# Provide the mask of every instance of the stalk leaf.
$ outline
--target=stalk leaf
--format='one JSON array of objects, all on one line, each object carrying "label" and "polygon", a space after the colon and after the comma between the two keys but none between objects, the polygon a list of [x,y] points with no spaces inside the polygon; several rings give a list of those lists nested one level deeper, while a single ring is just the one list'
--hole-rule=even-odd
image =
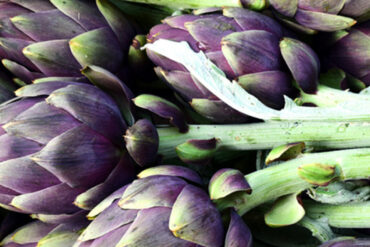
[{"label": "stalk leaf", "polygon": [[234,109],[247,115],[264,120],[291,120],[314,121],[327,121],[350,120],[354,121],[370,119],[370,108],[362,106],[367,105],[369,98],[364,98],[365,94],[358,95],[350,92],[345,92],[348,100],[344,101],[340,101],[332,107],[314,107],[300,106],[296,105],[292,99],[285,97],[285,107],[280,111],[270,108],[265,105],[254,96],[245,91],[236,81],[230,82],[219,68],[207,58],[203,52],[194,52],[186,42],[177,42],[161,39],[152,44],[148,44],[144,47],[183,65],[200,83],[225,103]]},{"label": "stalk leaf", "polygon": [[350,181],[346,182],[336,182],[332,183],[327,186],[323,187],[320,186],[315,188],[311,188],[307,194],[314,200],[318,202],[330,204],[341,204],[353,202],[358,202],[365,201],[370,199],[370,185],[367,185],[367,182],[363,181]]}]

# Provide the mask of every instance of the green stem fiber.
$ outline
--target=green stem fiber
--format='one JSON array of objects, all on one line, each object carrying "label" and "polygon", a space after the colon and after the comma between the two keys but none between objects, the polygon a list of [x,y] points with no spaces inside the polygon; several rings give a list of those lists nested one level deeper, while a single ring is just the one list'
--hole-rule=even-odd
[{"label": "green stem fiber", "polygon": [[306,200],[308,201],[304,201],[304,206],[307,216],[314,219],[321,218],[325,217],[328,221],[328,224],[333,227],[340,228],[370,228],[370,201],[351,203],[342,204],[336,205],[319,203]]},{"label": "green stem fiber", "polygon": [[364,147],[370,146],[370,122],[366,121],[362,122],[315,122],[297,121],[295,122],[285,121],[283,122],[269,122],[248,124],[230,125],[190,125],[188,133],[179,133],[177,129],[168,127],[158,129],[160,139],[159,150],[159,154],[161,154],[167,159],[176,157],[176,147],[190,139],[197,139],[202,140],[216,138],[218,150],[251,150],[270,149],[283,144],[298,142],[305,142],[306,146],[314,148],[315,150],[336,149]]}]

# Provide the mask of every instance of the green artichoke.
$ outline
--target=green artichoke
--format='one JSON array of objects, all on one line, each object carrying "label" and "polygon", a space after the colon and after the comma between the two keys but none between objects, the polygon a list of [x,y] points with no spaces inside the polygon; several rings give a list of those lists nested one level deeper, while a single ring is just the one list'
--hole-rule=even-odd
[{"label": "green artichoke", "polygon": [[103,246],[107,247],[132,246],[160,247],[185,246],[225,247],[238,246],[248,247],[253,245],[249,229],[238,215],[232,210],[229,227],[226,236],[220,213],[212,203],[207,193],[200,188],[201,178],[193,171],[183,167],[175,166],[159,166],[145,170],[139,174],[139,178],[132,183],[118,190],[104,200],[91,211],[88,216],[94,219],[81,235],[74,247],[83,247]]},{"label": "green artichoke", "polygon": [[127,58],[128,49],[135,34],[135,30],[121,12],[107,0],[97,0],[95,5],[94,1],[74,0],[50,0],[22,1],[0,0],[0,59],[3,59],[3,63],[15,76],[28,83],[36,78],[45,77],[81,77],[80,69],[88,65],[97,65],[116,73],[123,69],[122,65]]},{"label": "green artichoke", "polygon": [[[221,69],[229,79],[235,80],[246,90],[255,96],[265,104],[273,108],[279,109],[284,106],[284,95],[295,98],[298,92],[292,83],[293,78],[305,93],[315,93],[317,88],[319,61],[313,50],[305,44],[295,39],[285,37],[284,30],[279,24],[269,17],[246,9],[236,8],[224,8],[222,14],[216,12],[204,13],[200,15],[184,15],[165,18],[164,23],[152,28],[148,36],[149,42],[154,42],[160,39],[166,39],[176,41],[187,41],[194,51],[203,51],[207,57]],[[248,118],[229,107],[220,100],[199,83],[183,66],[153,52],[148,50],[149,58],[159,67],[155,70],[163,78],[192,105],[195,110],[202,115],[216,122],[227,123],[244,122]]]}]

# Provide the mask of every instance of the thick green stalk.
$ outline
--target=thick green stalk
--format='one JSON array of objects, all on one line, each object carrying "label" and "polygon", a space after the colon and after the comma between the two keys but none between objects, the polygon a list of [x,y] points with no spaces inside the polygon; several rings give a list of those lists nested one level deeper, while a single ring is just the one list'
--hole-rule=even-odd
[{"label": "thick green stalk", "polygon": [[217,147],[226,150],[249,150],[270,149],[282,144],[298,142],[305,142],[307,147],[312,147],[316,150],[364,147],[370,146],[370,121],[360,122],[298,122],[300,121],[292,122],[269,122],[248,124],[230,125],[190,125],[188,133],[179,133],[176,128],[158,128],[159,137],[160,137],[159,151],[166,159],[176,157],[175,147],[191,139],[199,139],[201,140],[215,138],[217,139]]},{"label": "thick green stalk", "polygon": [[370,228],[370,201],[351,203],[336,205],[319,203],[306,200],[308,201],[304,201],[304,206],[307,216],[314,219],[323,217],[328,219],[328,224],[333,227],[340,228]]},{"label": "thick green stalk", "polygon": [[367,101],[370,102],[370,96],[361,94],[353,93],[346,91],[336,89],[323,85],[319,85],[315,94],[306,94],[302,90],[299,97],[296,101],[300,104],[307,103],[312,103],[316,105],[321,107],[334,106],[338,104],[353,101],[361,101],[363,105],[363,103]]},{"label": "thick green stalk", "polygon": [[298,171],[298,167],[305,165],[314,164],[335,165],[340,172],[338,180],[359,179],[366,179],[370,177],[370,148],[365,148],[361,149],[352,149],[337,151],[305,154],[298,158],[261,170],[252,173],[245,176],[253,192],[249,195],[245,193],[235,193],[225,198],[215,201],[220,209],[224,209],[230,207],[234,207],[242,215],[252,209],[262,204],[273,200],[284,195],[300,192],[314,186],[300,177]]}]

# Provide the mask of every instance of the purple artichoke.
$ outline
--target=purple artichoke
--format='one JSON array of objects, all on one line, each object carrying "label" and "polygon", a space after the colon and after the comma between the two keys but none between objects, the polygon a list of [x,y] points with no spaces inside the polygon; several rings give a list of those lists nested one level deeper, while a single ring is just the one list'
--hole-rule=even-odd
[{"label": "purple artichoke", "polygon": [[[327,32],[336,31],[348,28],[355,24],[357,18],[367,18],[368,13],[370,10],[370,1],[366,0],[269,0],[269,2],[276,11],[285,17],[282,17],[283,21],[289,25],[306,31],[310,33],[317,31],[323,31]],[[294,19],[295,23],[290,18]]]},{"label": "purple artichoke", "polygon": [[[370,20],[347,31],[343,31],[332,34],[330,41],[334,39],[334,42],[329,49],[329,51],[323,59],[328,61],[330,65],[338,68],[346,72],[349,82],[346,83],[349,84],[354,81],[360,82],[363,86],[370,86]],[[329,40],[328,36],[324,36],[323,39]]]},{"label": "purple artichoke", "polygon": [[[96,87],[88,84],[64,81],[49,81],[25,86],[16,91],[17,97],[12,100],[0,105],[0,175],[0,205],[8,209],[25,213],[44,214],[71,214],[76,212],[79,208],[90,209],[115,190],[133,179],[135,174],[132,160],[125,147],[124,136],[127,126],[116,103],[112,98]],[[137,145],[129,151],[134,160],[146,154],[146,160],[140,160],[140,165],[154,160],[158,144],[158,137],[153,125],[148,120],[140,120],[129,129],[134,133],[140,138],[151,139],[151,147]],[[142,129],[144,134],[139,133]]]},{"label": "purple artichoke", "polygon": [[207,193],[197,186],[201,181],[200,177],[194,172],[184,167],[170,166],[161,166],[144,170],[134,182],[118,190],[104,200],[90,212],[88,216],[94,219],[81,235],[74,247],[84,247],[103,246],[107,247],[120,246],[144,246],[148,247],[193,246],[215,247],[222,246],[226,247],[237,246],[250,247],[252,241],[249,229],[238,215],[232,210],[229,227],[225,238],[221,214],[212,203]]},{"label": "purple artichoke", "polygon": [[[305,93],[315,93],[317,86],[317,78],[319,70],[319,61],[312,49],[305,44],[295,39],[284,37],[284,31],[280,25],[269,17],[249,10],[238,8],[223,8],[223,14],[213,12],[202,15],[185,15],[166,18],[163,23],[152,28],[148,37],[149,42],[154,42],[160,39],[167,39],[175,41],[187,41],[194,51],[201,51],[224,72],[229,79],[236,80],[243,88],[269,106],[278,109],[282,108],[284,104],[284,96],[297,97],[297,91],[292,82],[293,78]],[[216,122],[242,122],[246,120],[246,116],[239,113],[227,106],[206,89],[181,65],[148,50],[148,55],[157,66],[156,71],[162,77],[178,92],[188,101],[197,112]]]},{"label": "purple artichoke", "polygon": [[12,233],[3,239],[0,244],[4,247],[39,247],[56,246],[65,247],[72,246],[78,238],[80,231],[86,227],[89,223],[86,217],[86,212],[81,211],[69,216],[51,217],[43,219],[44,221],[37,220],[27,224],[17,229]]},{"label": "purple artichoke", "polygon": [[127,57],[128,50],[135,33],[134,29],[122,13],[107,0],[97,0],[95,5],[94,1],[74,0],[40,0],[30,1],[0,0],[0,58],[4,59],[3,64],[17,77],[24,81],[29,82],[36,78],[53,76],[54,77],[81,77],[80,69],[88,65],[98,65],[115,73],[122,69],[122,64]]}]

